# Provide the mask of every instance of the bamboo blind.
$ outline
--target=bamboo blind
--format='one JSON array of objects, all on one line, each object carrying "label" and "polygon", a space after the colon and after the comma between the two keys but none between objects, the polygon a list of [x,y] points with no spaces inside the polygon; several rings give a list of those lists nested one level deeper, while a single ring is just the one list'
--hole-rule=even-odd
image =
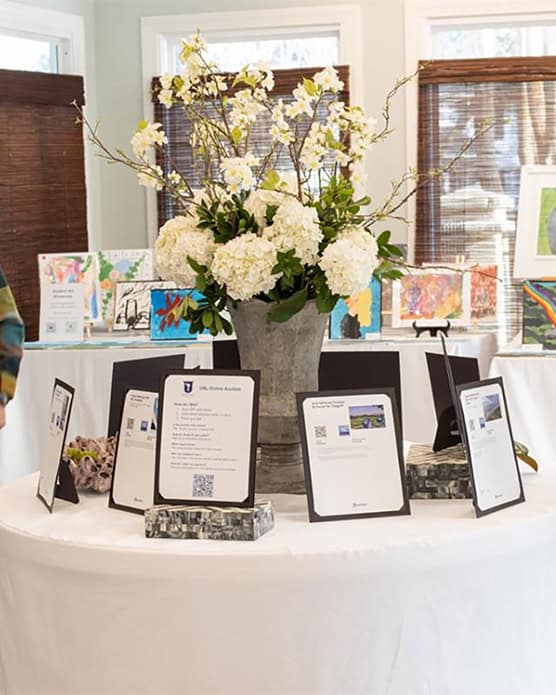
[{"label": "bamboo blind", "polygon": [[444,167],[473,134],[479,122],[491,118],[495,125],[445,174],[419,189],[417,196],[416,239],[416,262],[453,262],[462,255],[466,261],[497,265],[501,282],[498,287],[498,313],[496,323],[486,323],[484,327],[498,331],[501,343],[509,340],[519,329],[521,321],[521,284],[513,281],[513,268],[519,189],[520,167],[525,164],[556,164],[556,57],[431,61],[422,65],[419,77],[418,167],[420,171]]},{"label": "bamboo blind", "polygon": [[[166,174],[174,168],[193,183],[193,188],[202,188],[202,173],[190,144],[191,120],[187,107],[177,103],[168,109],[158,101],[157,95],[160,88],[159,77],[154,77],[152,83],[152,90],[155,120],[161,123],[168,138],[168,143],[163,152],[159,151],[157,161]],[[321,68],[274,70],[275,85],[270,95],[274,103],[281,99],[286,103],[293,100],[290,92],[306,77],[310,77]],[[271,123],[269,114],[261,113],[252,131],[250,150],[256,155],[264,156],[270,144],[269,132]],[[158,217],[159,227],[180,212],[169,192],[163,191],[158,193]],[[340,66],[336,68],[344,85],[343,91],[337,97],[349,106],[349,66]],[[283,171],[291,167],[289,158],[283,153],[277,163],[276,168]],[[322,119],[326,116],[328,101],[323,99],[319,115]]]},{"label": "bamboo blind", "polygon": [[27,340],[37,339],[40,300],[37,263],[37,254],[41,253],[88,250],[83,138],[82,128],[75,124],[76,113],[71,101],[84,105],[83,78],[76,76],[0,70],[0,262],[6,274],[26,326]]}]

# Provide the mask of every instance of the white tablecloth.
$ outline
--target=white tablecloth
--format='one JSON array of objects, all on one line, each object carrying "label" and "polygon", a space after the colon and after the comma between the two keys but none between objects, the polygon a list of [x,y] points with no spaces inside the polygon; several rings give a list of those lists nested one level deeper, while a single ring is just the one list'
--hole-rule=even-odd
[{"label": "white tablecloth", "polygon": [[556,402],[556,355],[517,355],[497,355],[492,362],[490,372],[491,376],[499,376],[503,378],[514,437],[528,446],[533,456],[537,458],[542,467],[554,466],[556,447],[556,430],[554,418],[554,406]]},{"label": "white tablecloth", "polygon": [[[28,350],[23,360],[16,398],[9,406],[7,427],[0,434],[0,485],[32,472],[38,470],[42,433],[46,422],[53,381],[57,376],[76,388],[76,398],[69,427],[69,437],[77,434],[100,436],[106,434],[112,366],[115,361],[127,360],[186,352],[188,356],[187,366],[212,367],[211,342],[185,343],[183,347],[146,345],[142,347],[127,346],[107,348],[83,347],[76,349],[56,349],[52,348]],[[440,339],[393,337],[380,340],[325,342],[324,350],[394,350],[400,352],[404,435],[407,440],[431,443],[436,429],[436,422],[424,352],[441,352]],[[491,334],[460,334],[448,340],[448,351],[453,354],[478,358],[482,375],[486,376],[491,357],[496,352],[496,337]]]},{"label": "white tablecloth", "polygon": [[556,480],[547,475],[525,476],[527,503],[475,520],[470,501],[414,501],[410,517],[309,524],[300,498],[280,497],[277,528],[257,542],[145,540],[142,517],[106,509],[106,498],[86,496],[77,507],[58,501],[51,517],[34,495],[37,478],[34,474],[0,490],[0,692],[21,695],[145,695],[554,695],[556,669]]}]

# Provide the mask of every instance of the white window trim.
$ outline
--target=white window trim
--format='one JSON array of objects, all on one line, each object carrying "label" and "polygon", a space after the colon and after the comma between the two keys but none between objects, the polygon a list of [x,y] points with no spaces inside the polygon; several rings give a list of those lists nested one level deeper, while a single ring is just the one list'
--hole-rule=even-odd
[{"label": "white window trim", "polygon": [[[85,28],[83,16],[26,5],[8,0],[0,0],[0,29],[16,32],[21,32],[27,35],[47,36],[60,41],[63,51],[59,58],[59,72],[65,74],[81,75],[84,79],[85,92],[87,96],[87,74],[85,52]],[[101,218],[99,191],[100,185],[94,153],[90,144],[85,141],[85,168],[87,187],[87,224],[90,249],[94,246],[93,242],[98,236],[98,222]]]},{"label": "white window trim", "polygon": [[[481,23],[552,21],[556,22],[556,13],[554,0],[531,0],[526,4],[521,0],[468,0],[464,3],[460,0],[405,0],[405,64],[406,74],[412,74],[417,68],[419,60],[429,59],[432,55],[432,29],[436,24],[455,25]],[[418,95],[417,78],[408,87],[406,98],[406,154],[408,166],[417,166]],[[408,204],[407,217],[411,222],[408,232],[408,254],[410,259],[414,260],[415,244],[415,224],[416,202],[414,197]]]},{"label": "white window trim", "polygon": [[[143,67],[143,92],[144,118],[151,121],[153,117],[153,107],[150,93],[152,77],[165,71],[164,36],[178,34],[186,38],[198,29],[210,38],[217,34],[227,38],[246,37],[250,35],[295,33],[303,28],[310,27],[312,32],[339,31],[339,64],[350,64],[350,101],[364,106],[361,19],[360,5],[350,4],[337,6],[317,6],[302,8],[288,8],[158,16],[144,16],[141,20]],[[146,206],[149,244],[154,244],[158,231],[156,191],[146,189]]]}]

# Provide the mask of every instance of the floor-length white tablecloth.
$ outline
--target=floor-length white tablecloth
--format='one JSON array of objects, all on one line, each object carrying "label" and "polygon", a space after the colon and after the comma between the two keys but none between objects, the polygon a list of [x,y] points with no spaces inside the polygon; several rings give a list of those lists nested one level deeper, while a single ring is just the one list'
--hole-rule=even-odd
[{"label": "floor-length white tablecloth", "polygon": [[86,496],[77,507],[58,501],[52,517],[34,496],[37,475],[24,478],[0,490],[0,692],[16,695],[403,695],[555,695],[556,666],[556,479],[541,474],[525,476],[526,503],[478,520],[468,500],[412,502],[413,516],[310,524],[300,498],[280,497],[276,529],[255,543],[144,539],[142,517],[106,509],[106,498]]},{"label": "floor-length white tablecloth", "polygon": [[[115,361],[138,359],[182,352],[188,355],[187,366],[212,367],[212,343],[199,341],[178,346],[155,346],[148,344],[142,347],[127,345],[105,348],[91,346],[69,349],[48,348],[27,350],[22,365],[16,398],[9,406],[7,427],[0,433],[0,485],[32,472],[38,470],[42,438],[47,416],[53,381],[57,376],[76,388],[76,398],[69,426],[69,435],[100,436],[106,434],[112,366]],[[425,352],[441,352],[440,339],[384,336],[381,340],[324,342],[324,350],[387,350],[400,351],[404,437],[409,440],[429,443],[434,439],[436,423],[425,357]],[[470,334],[455,334],[447,343],[450,354],[476,357],[479,361],[481,374],[486,377],[491,357],[496,351],[496,337],[492,334]]]},{"label": "floor-length white tablecloth", "polygon": [[532,455],[538,459],[542,467],[556,465],[556,429],[554,416],[556,407],[556,355],[544,354],[525,354],[501,354],[494,357],[490,370],[490,376],[499,376],[503,378],[514,437],[528,446]]}]

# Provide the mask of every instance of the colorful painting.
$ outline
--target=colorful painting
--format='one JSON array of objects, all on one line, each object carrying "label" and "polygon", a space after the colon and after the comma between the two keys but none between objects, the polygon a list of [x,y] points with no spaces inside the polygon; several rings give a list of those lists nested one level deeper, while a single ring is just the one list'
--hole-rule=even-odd
[{"label": "colorful painting", "polygon": [[176,289],[175,283],[170,281],[126,281],[116,283],[115,289],[114,330],[149,330],[151,315],[151,289]]},{"label": "colorful painting", "polygon": [[541,344],[545,350],[556,350],[556,281],[525,281],[523,287],[523,344]]},{"label": "colorful painting", "polygon": [[182,318],[184,303],[196,305],[204,296],[195,289],[153,289],[151,293],[151,340],[195,340],[198,336],[190,331],[190,323]]},{"label": "colorful painting", "polygon": [[556,188],[541,188],[540,193],[540,203],[537,240],[537,255],[542,256],[552,256],[556,255]]},{"label": "colorful painting", "polygon": [[98,252],[99,281],[101,290],[101,317],[103,321],[110,321],[114,319],[115,303],[115,291],[116,283],[120,282],[138,280],[154,280],[152,249],[132,249],[130,250],[107,250]]},{"label": "colorful painting", "polygon": [[367,290],[354,297],[338,301],[330,316],[329,335],[331,340],[354,339],[365,339],[366,335],[380,333],[381,327],[381,283],[373,277]]},{"label": "colorful painting", "polygon": [[65,284],[78,283],[84,286],[84,321],[98,321],[100,317],[100,290],[98,282],[98,267],[96,254],[92,253],[82,252],[80,253],[48,254],[42,254],[38,255],[39,271],[39,279],[41,284]]},{"label": "colorful painting", "polygon": [[498,270],[496,265],[484,266],[473,266],[470,272],[471,310],[471,318],[474,320],[492,320],[496,318],[497,314],[497,296],[499,281],[497,276]]},{"label": "colorful painting", "polygon": [[460,326],[469,325],[470,321],[470,313],[469,291],[466,292],[466,274],[455,272],[425,271],[423,272],[413,272],[405,275],[393,284],[392,311],[392,325],[396,327],[410,325],[415,321],[422,325],[433,324],[449,320],[452,325]]}]

